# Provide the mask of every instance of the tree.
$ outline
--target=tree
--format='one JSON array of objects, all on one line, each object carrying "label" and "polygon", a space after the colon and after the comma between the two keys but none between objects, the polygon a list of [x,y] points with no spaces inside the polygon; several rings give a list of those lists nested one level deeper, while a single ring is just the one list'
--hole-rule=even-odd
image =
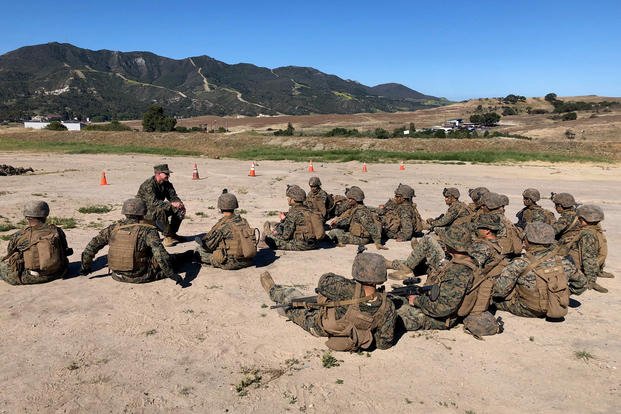
[{"label": "tree", "polygon": [[562,121],[576,120],[577,118],[577,113],[575,112],[568,112],[563,115],[561,119],[562,119]]},{"label": "tree", "polygon": [[153,105],[143,114],[143,130],[147,132],[168,132],[173,131],[177,122],[175,118],[165,116],[164,111],[162,107],[157,105]]},{"label": "tree", "polygon": [[66,131],[67,129],[68,128],[59,121],[52,121],[44,128],[48,130],[61,131]]},{"label": "tree", "polygon": [[474,114],[470,116],[470,122],[476,124],[487,126],[495,126],[499,121],[502,116],[495,112],[489,112],[482,114]]},{"label": "tree", "polygon": [[557,100],[557,94],[553,93],[549,93],[544,97],[545,101],[552,103]]},{"label": "tree", "polygon": [[289,122],[286,129],[284,130],[280,129],[274,132],[274,135],[277,136],[293,136],[294,134],[295,129],[291,123]]},{"label": "tree", "polygon": [[439,129],[435,131],[433,136],[436,138],[446,138],[446,132],[444,130],[440,129]]}]

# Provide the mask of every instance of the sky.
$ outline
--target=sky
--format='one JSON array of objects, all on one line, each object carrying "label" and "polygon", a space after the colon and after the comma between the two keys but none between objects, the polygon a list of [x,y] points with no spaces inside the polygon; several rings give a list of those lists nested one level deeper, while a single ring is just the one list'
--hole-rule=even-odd
[{"label": "sky", "polygon": [[543,96],[551,91],[560,96],[591,95],[621,97],[621,1],[603,0],[582,1],[566,0],[384,1],[308,1],[169,1],[151,0],[67,1],[63,0],[22,2],[1,0],[0,55],[20,47],[56,41],[94,50],[145,51],[176,59],[205,55],[230,64],[243,62],[270,68],[292,65],[313,67],[321,71],[368,85],[396,82],[426,94],[457,100],[508,95]]}]

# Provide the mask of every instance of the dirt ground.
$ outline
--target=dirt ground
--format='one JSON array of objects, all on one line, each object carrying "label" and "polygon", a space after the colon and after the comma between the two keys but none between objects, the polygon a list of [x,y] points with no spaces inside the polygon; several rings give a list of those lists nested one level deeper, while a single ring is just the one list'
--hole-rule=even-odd
[{"label": "dirt ground", "polygon": [[[608,269],[618,277],[600,282],[611,290],[607,295],[589,291],[576,298],[564,323],[519,318],[502,312],[506,332],[479,342],[458,327],[450,331],[406,332],[392,349],[359,354],[333,353],[340,365],[326,369],[320,360],[326,349],[323,338],[315,338],[265,306],[271,304],[258,279],[261,272],[269,269],[277,283],[298,285],[310,295],[320,275],[330,271],[349,277],[355,246],[306,252],[259,252],[257,267],[232,272],[186,265],[182,274],[193,282],[183,289],[170,280],[135,286],[112,281],[101,258],[95,263],[98,270],[88,277],[73,277],[43,285],[14,287],[0,281],[0,390],[0,412],[305,412],[310,413],[357,412],[443,412],[452,413],[531,412],[614,413],[621,407],[621,379],[618,369],[621,357],[621,275],[620,230],[621,224],[620,165],[560,165],[478,165],[407,164],[404,172],[395,164],[368,164],[368,173],[362,173],[360,163],[314,164],[327,192],[341,193],[347,185],[360,185],[366,192],[366,204],[375,206],[386,201],[400,182],[414,186],[420,211],[425,218],[443,213],[442,187],[457,186],[464,195],[470,187],[483,185],[510,196],[509,218],[521,207],[521,190],[534,186],[543,193],[571,191],[580,202],[603,205],[609,246]],[[0,164],[35,168],[35,174],[0,178],[0,215],[15,223],[20,220],[23,202],[36,197],[50,202],[53,217],[75,217],[78,228],[66,230],[70,246],[74,248],[71,269],[76,274],[82,249],[101,227],[121,218],[120,206],[152,172],[152,166],[166,161],[174,172],[171,179],[189,209],[180,233],[190,236],[207,231],[217,221],[216,198],[224,187],[236,194],[245,216],[255,228],[286,208],[285,183],[306,185],[309,175],[303,162],[260,162],[255,178],[248,177],[248,162],[182,157],[0,153]],[[390,241],[384,255],[390,259],[407,257],[411,244]],[[102,215],[78,213],[78,208],[95,204],[114,205],[113,211]],[[202,179],[191,181],[192,167],[196,161]],[[106,170],[109,186],[99,186],[101,170]],[[193,248],[193,242],[173,247],[174,253]],[[542,200],[541,205],[552,209],[550,200]],[[0,240],[0,251],[5,252],[7,242]]]}]

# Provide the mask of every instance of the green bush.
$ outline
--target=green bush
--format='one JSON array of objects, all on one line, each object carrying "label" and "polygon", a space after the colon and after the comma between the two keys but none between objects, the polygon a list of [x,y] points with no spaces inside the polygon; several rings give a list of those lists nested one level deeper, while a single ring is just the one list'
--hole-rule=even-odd
[{"label": "green bush", "polygon": [[390,137],[390,133],[386,130],[382,128],[376,128],[373,132],[373,137],[380,139],[386,139]]},{"label": "green bush", "polygon": [[274,132],[274,135],[277,136],[293,136],[294,134],[295,129],[290,122],[289,124],[288,122],[287,128],[284,130],[280,129]]},{"label": "green bush", "polygon": [[436,130],[433,135],[434,138],[446,138],[446,133],[445,131],[440,129],[441,130]]},{"label": "green bush", "polygon": [[568,112],[563,115],[561,119],[563,121],[576,120],[577,118],[577,113],[575,112]]},{"label": "green bush", "polygon": [[495,112],[490,112],[482,114],[474,114],[470,116],[470,123],[480,124],[486,126],[495,126],[499,121],[502,116]]},{"label": "green bush", "polygon": [[118,121],[114,120],[109,123],[105,124],[91,124],[86,126],[84,130],[101,131],[130,131],[133,129],[127,125],[123,124]]},{"label": "green bush", "polygon": [[177,122],[175,118],[165,116],[163,108],[161,106],[153,105],[143,114],[143,130],[147,132],[167,132],[174,131],[176,123]]},{"label": "green bush", "polygon": [[91,205],[89,206],[81,207],[77,210],[81,213],[86,214],[98,214],[107,213],[113,210],[112,209],[111,207],[107,205]]},{"label": "green bush", "polygon": [[357,137],[361,135],[359,131],[356,129],[349,129],[336,127],[329,131],[324,134],[326,137],[339,136],[353,137]]},{"label": "green bush", "polygon": [[51,121],[45,128],[46,130],[61,131],[66,131],[67,129],[68,128],[59,121]]}]

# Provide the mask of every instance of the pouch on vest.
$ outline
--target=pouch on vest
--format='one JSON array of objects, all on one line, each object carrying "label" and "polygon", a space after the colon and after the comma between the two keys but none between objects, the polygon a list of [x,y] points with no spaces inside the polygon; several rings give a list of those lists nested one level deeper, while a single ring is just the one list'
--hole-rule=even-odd
[{"label": "pouch on vest", "polygon": [[255,229],[251,228],[246,220],[244,219],[240,222],[230,222],[230,228],[234,239],[224,240],[225,248],[227,253],[238,259],[251,259],[255,257],[257,253],[257,241]]},{"label": "pouch on vest", "polygon": [[32,229],[29,247],[23,253],[24,265],[25,269],[37,271],[46,274],[52,274],[57,272],[62,268],[65,263],[64,253],[61,248],[58,230],[52,226],[47,226],[41,229]]},{"label": "pouch on vest", "polygon": [[396,212],[397,211],[392,210],[388,210],[382,217],[383,227],[388,231],[393,233],[397,233],[401,227],[401,221],[399,217]]},{"label": "pouch on vest", "polygon": [[137,252],[137,242],[140,229],[141,226],[151,226],[143,224],[136,224],[134,225],[124,225],[117,227],[113,230],[109,240],[108,261],[108,267],[114,272],[129,272],[137,270],[141,267],[141,264],[146,263],[147,258],[145,252]]},{"label": "pouch on vest", "polygon": [[521,252],[523,247],[522,244],[522,239],[520,231],[518,230],[516,226],[506,220],[503,220],[506,231],[506,236],[497,239],[499,245],[502,249],[502,253],[505,255],[513,254],[514,255],[519,255]]},{"label": "pouch on vest", "polygon": [[311,212],[304,218],[309,219],[312,229],[313,236],[316,240],[320,240],[324,239],[326,235],[325,232],[324,223],[322,218],[317,212]]},{"label": "pouch on vest", "polygon": [[538,277],[541,277],[547,284],[547,309],[546,316],[552,318],[560,318],[566,316],[568,312],[569,300],[569,290],[567,281],[561,260],[557,258],[557,262],[555,266],[534,270]]}]

